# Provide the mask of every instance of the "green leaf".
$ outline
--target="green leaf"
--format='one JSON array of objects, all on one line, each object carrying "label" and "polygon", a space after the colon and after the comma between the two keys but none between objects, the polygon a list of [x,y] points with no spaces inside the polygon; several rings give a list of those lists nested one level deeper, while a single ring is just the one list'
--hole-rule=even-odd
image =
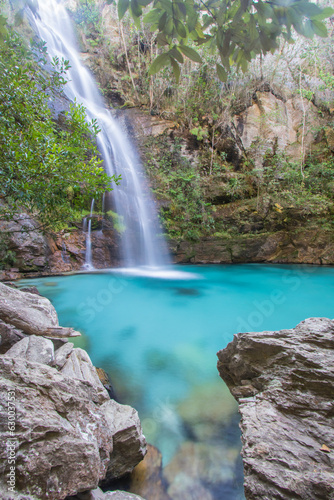
[{"label": "green leaf", "polygon": [[164,10],[168,12],[171,15],[173,15],[173,11],[172,2],[169,0],[159,0],[159,2]]},{"label": "green leaf", "polygon": [[148,72],[149,76],[156,74],[156,73],[169,64],[171,60],[170,57],[168,53],[163,53],[156,58],[151,65]]},{"label": "green leaf", "polygon": [[159,33],[156,39],[159,46],[162,46],[169,45],[169,42],[165,34],[163,33]]},{"label": "green leaf", "polygon": [[118,16],[120,20],[124,17],[125,14],[129,7],[129,0],[118,0]]},{"label": "green leaf", "polygon": [[187,34],[186,30],[183,24],[178,20],[176,22],[176,28],[177,32],[181,37],[182,38],[186,38]]},{"label": "green leaf", "polygon": [[159,21],[160,17],[161,17],[162,11],[160,8],[155,8],[157,9],[153,9],[146,14],[143,19],[143,22],[147,24],[151,24]]},{"label": "green leaf", "polygon": [[142,10],[138,2],[138,0],[131,0],[131,9],[134,16],[134,17],[139,18],[142,14]]},{"label": "green leaf", "polygon": [[182,51],[184,55],[193,61],[198,63],[202,63],[202,60],[199,54],[193,49],[187,46],[183,45],[179,45],[178,48]]},{"label": "green leaf", "polygon": [[187,12],[186,7],[186,5],[184,3],[180,2],[178,2],[177,5],[182,15],[185,17]]},{"label": "green leaf", "polygon": [[217,63],[216,65],[216,69],[218,77],[222,82],[226,82],[227,80],[227,73],[225,69],[221,65]]},{"label": "green leaf", "polygon": [[311,20],[310,22],[313,30],[315,34],[321,37],[327,37],[328,33],[327,29],[324,23],[320,21],[315,20]]},{"label": "green leaf", "polygon": [[159,20],[158,27],[159,31],[162,31],[165,26],[167,19],[167,12],[164,12],[160,18]]},{"label": "green leaf", "polygon": [[170,59],[173,70],[174,75],[176,80],[176,83],[179,83],[180,76],[181,72],[180,67],[179,65],[175,59],[171,57]]},{"label": "green leaf", "polygon": [[178,49],[177,46],[175,46],[170,50],[169,54],[179,62],[182,64],[184,61],[183,57],[181,53]]},{"label": "green leaf", "polygon": [[153,0],[138,0],[139,5],[143,6],[144,7],[148,6]]},{"label": "green leaf", "polygon": [[312,20],[313,19],[320,21],[325,19],[333,15],[334,13],[334,9],[330,7],[327,7],[323,9],[321,13],[316,15],[317,16],[312,16]]}]

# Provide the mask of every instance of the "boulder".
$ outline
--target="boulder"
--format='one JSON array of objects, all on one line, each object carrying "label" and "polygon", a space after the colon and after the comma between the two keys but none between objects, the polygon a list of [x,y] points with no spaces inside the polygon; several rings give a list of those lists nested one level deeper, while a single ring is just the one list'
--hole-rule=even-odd
[{"label": "boulder", "polygon": [[109,400],[102,405],[101,409],[112,433],[114,449],[112,459],[109,463],[105,481],[107,483],[123,476],[128,473],[132,472],[134,468],[144,457],[146,453],[146,443],[145,438],[142,432],[141,426],[137,411],[130,406],[122,405],[113,400]]},{"label": "boulder", "polygon": [[63,375],[85,381],[91,384],[99,394],[101,393],[106,399],[110,399],[106,390],[103,386],[97,374],[96,370],[91,361],[89,356],[82,348],[77,348],[73,349],[71,353],[60,370]]},{"label": "boulder", "polygon": [[24,333],[36,335],[43,335],[47,329],[58,327],[58,319],[56,311],[49,300],[32,293],[24,292],[0,283],[0,318],[1,320],[22,330]]},{"label": "boulder", "polygon": [[[16,483],[17,492],[30,500],[45,498],[52,500],[61,500],[82,491],[95,489],[108,472],[108,477],[119,477],[131,471],[145,455],[145,444],[137,412],[133,409],[110,400],[107,392],[100,381],[87,353],[80,349],[73,349],[73,344],[64,344],[56,353],[56,362],[64,365],[61,371],[46,365],[41,361],[48,362],[53,348],[52,341],[41,337],[29,336],[12,347],[5,355],[0,357],[0,428],[4,430],[0,434],[0,490],[6,491],[6,476],[9,472],[8,443],[14,447]],[[8,428],[8,394],[14,395],[13,403],[10,408],[14,416],[14,424]],[[125,500],[139,498],[135,496],[116,496],[111,497]]]},{"label": "boulder", "polygon": [[242,416],[241,423],[245,480],[245,493],[247,499],[286,499],[321,500],[334,498],[334,414],[333,410],[334,376],[333,351],[334,345],[334,321],[324,318],[311,318],[302,322],[293,329],[273,332],[269,331],[258,333],[239,333],[227,347],[218,353],[218,371],[239,403],[239,410]]},{"label": "boulder", "polygon": [[56,368],[60,370],[65,364],[68,358],[72,352],[74,347],[74,343],[67,342],[57,349],[55,353],[55,364]]},{"label": "boulder", "polygon": [[53,365],[55,356],[54,353],[54,346],[51,340],[40,336],[31,335],[26,337],[18,342],[12,347],[7,351],[6,355],[15,358],[22,358],[32,362],[45,364],[48,365]]},{"label": "boulder", "polygon": [[[20,493],[53,500],[63,499],[78,492],[96,488],[99,482],[105,475],[112,450],[112,432],[99,405],[107,400],[102,394],[98,394],[91,385],[77,379],[65,377],[54,368],[38,363],[34,363],[22,358],[12,358],[8,356],[0,356],[0,405],[3,409],[0,413],[1,428],[0,469],[0,481],[2,488],[6,489],[6,476],[9,472],[8,455],[9,451],[8,444],[13,442],[15,446],[15,458],[16,490]],[[14,428],[8,428],[8,394],[15,394],[15,404],[11,408],[15,415]],[[16,441],[10,441],[12,431]]]}]

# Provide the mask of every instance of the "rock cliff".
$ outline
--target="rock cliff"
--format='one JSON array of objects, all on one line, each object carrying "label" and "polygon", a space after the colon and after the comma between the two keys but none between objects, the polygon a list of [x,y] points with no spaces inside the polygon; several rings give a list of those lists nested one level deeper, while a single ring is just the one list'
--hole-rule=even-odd
[{"label": "rock cliff", "polygon": [[[35,294],[20,291],[0,283],[0,331],[1,337],[0,374],[1,437],[0,441],[1,473],[0,486],[1,498],[10,500],[18,498],[60,500],[69,496],[96,489],[100,481],[116,479],[132,471],[145,455],[146,445],[137,412],[132,407],[121,405],[110,399],[87,353],[67,341],[66,336],[81,335],[71,329],[59,327],[56,311],[48,300]],[[123,493],[111,493],[106,496],[97,490],[85,496],[92,499],[135,498]]]},{"label": "rock cliff", "polygon": [[334,498],[334,413],[333,409],[334,377],[333,351],[334,345],[334,321],[324,318],[311,318],[302,322],[293,329],[274,332],[246,333],[239,333],[227,347],[218,353],[218,371],[239,403],[243,448],[242,453],[245,477],[245,492],[247,500],[260,499],[285,499],[321,500]]}]

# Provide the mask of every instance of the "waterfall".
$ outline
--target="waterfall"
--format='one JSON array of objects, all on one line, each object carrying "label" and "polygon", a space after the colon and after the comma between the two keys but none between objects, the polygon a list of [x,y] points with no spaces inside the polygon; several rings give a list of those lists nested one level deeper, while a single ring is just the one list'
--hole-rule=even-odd
[{"label": "waterfall", "polygon": [[92,262],[92,256],[91,235],[91,229],[92,219],[94,207],[95,200],[93,199],[92,198],[90,214],[88,221],[88,228],[87,225],[87,220],[85,217],[83,227],[87,227],[86,238],[86,247],[85,260],[84,269],[89,270],[93,270],[94,268]]},{"label": "waterfall", "polygon": [[134,145],[129,138],[128,131],[112,115],[105,105],[91,74],[81,61],[77,47],[75,37],[70,18],[63,4],[55,0],[40,0],[38,15],[33,19],[39,37],[46,41],[48,52],[51,58],[56,57],[69,61],[71,67],[67,74],[69,80],[65,86],[64,91],[68,98],[81,104],[85,107],[88,120],[97,119],[98,125],[101,130],[97,138],[98,147],[103,159],[103,165],[106,172],[110,177],[114,174],[122,176],[121,185],[115,187],[111,194],[112,201],[118,215],[123,217],[126,229],[122,234],[121,238],[122,256],[126,267],[148,266],[154,268],[160,267],[170,263],[166,245],[162,238],[157,237],[159,226],[154,202],[147,186],[139,156]]}]

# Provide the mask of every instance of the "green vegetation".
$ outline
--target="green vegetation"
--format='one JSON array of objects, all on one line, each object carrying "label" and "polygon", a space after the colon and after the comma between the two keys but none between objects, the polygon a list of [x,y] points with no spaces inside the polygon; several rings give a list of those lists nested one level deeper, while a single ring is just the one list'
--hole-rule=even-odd
[{"label": "green vegetation", "polygon": [[327,161],[320,161],[309,159],[302,174],[300,164],[291,162],[284,154],[268,152],[265,156],[264,165],[261,170],[256,169],[253,163],[245,161],[236,171],[226,160],[226,156],[215,154],[213,172],[209,172],[210,156],[205,147],[187,153],[185,141],[177,137],[172,138],[165,134],[159,137],[150,137],[146,139],[144,151],[148,172],[155,195],[161,206],[160,214],[162,222],[169,236],[179,241],[184,240],[195,241],[202,237],[214,236],[224,238],[236,237],[241,234],[264,233],[280,230],[295,230],[299,227],[334,229],[334,221],[332,215],[334,211],[333,199],[334,191],[334,157]]},{"label": "green vegetation", "polygon": [[181,70],[179,65],[184,63],[184,57],[201,64],[202,59],[196,50],[189,46],[189,40],[199,46],[207,46],[212,53],[219,55],[221,64],[217,62],[215,67],[220,81],[225,81],[232,64],[246,72],[249,62],[258,55],[274,51],[279,47],[279,38],[283,37],[289,43],[293,42],[292,30],[306,37],[312,38],[315,34],[322,37],[327,36],[327,28],[322,21],[334,13],[332,8],[321,9],[318,5],[307,0],[288,1],[276,0],[270,2],[254,0],[187,0],[183,1],[173,0],[118,0],[118,15],[121,20],[128,9],[136,25],[140,28],[140,19],[143,15],[143,8],[150,6],[150,10],[143,18],[143,22],[149,25],[152,32],[157,32],[157,42],[160,47],[164,47],[164,52],[155,59],[148,72],[153,75],[169,64],[173,68],[175,79],[179,81]]},{"label": "green vegetation", "polygon": [[[74,103],[69,106],[69,110],[55,117],[50,102],[56,95],[61,97],[61,91],[66,82],[66,61],[53,60],[53,71],[46,71],[46,49],[42,43],[34,44],[31,49],[27,47],[19,34],[8,27],[3,30],[4,37],[1,42],[0,63],[0,200],[0,219],[10,219],[24,210],[38,218],[42,228],[56,228],[70,220],[75,211],[84,207],[92,197],[98,196],[110,188],[110,180],[103,170],[95,145],[94,137],[99,131],[95,120],[87,124],[84,107]],[[118,179],[113,179],[117,183]]]},{"label": "green vegetation", "polygon": [[210,234],[213,228],[213,219],[211,215],[211,204],[203,201],[203,189],[199,172],[181,152],[181,140],[177,138],[171,142],[165,134],[159,138],[149,137],[145,144],[147,171],[155,186],[153,191],[157,199],[162,202],[161,215],[162,222],[169,236],[178,239],[198,240],[200,236]]}]

